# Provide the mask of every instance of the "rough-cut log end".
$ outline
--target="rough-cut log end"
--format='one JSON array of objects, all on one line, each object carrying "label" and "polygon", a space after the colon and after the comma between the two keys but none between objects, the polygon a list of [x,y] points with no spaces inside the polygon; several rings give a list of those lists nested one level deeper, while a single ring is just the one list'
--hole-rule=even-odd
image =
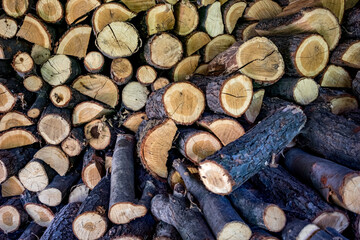
[{"label": "rough-cut log end", "polygon": [[79,23],[79,22],[84,20],[87,16],[86,15],[91,11],[101,5],[101,2],[98,0],[70,0],[66,2],[65,13],[65,19],[67,24],[70,25],[74,23]]},{"label": "rough-cut log end", "polygon": [[0,149],[9,149],[24,146],[31,145],[39,141],[38,140],[31,132],[30,132],[24,129],[18,129],[14,128],[16,129],[11,129],[7,131],[0,134]]},{"label": "rough-cut log end", "polygon": [[0,19],[0,37],[5,39],[12,38],[14,37],[18,29],[17,24],[17,22],[13,19],[9,17],[4,17],[3,15]]},{"label": "rough-cut log end", "polygon": [[69,134],[71,130],[71,126],[69,122],[63,116],[56,114],[47,114],[40,119],[38,123],[38,130],[41,135],[47,143],[55,145],[60,144]]},{"label": "rough-cut log end", "polygon": [[19,179],[15,176],[13,176],[11,177],[1,184],[1,196],[4,197],[9,197],[21,195],[25,190],[24,186],[22,184]]},{"label": "rough-cut log end", "polygon": [[97,73],[101,71],[103,67],[105,60],[103,55],[99,52],[96,51],[92,51],[88,53],[87,54],[84,59],[84,65],[86,70],[91,73]]},{"label": "rough-cut log end", "polygon": [[276,205],[272,204],[270,204],[265,210],[263,216],[263,220],[265,225],[267,229],[273,232],[279,232],[285,227],[286,223],[286,216],[284,212],[281,208]]},{"label": "rough-cut log end", "polygon": [[231,240],[242,239],[247,240],[251,238],[252,232],[248,225],[243,222],[238,222],[232,221],[224,226],[222,230],[218,233],[217,238],[219,240]]},{"label": "rough-cut log end", "polygon": [[124,58],[117,58],[113,60],[111,64],[110,74],[112,79],[117,85],[121,85],[125,84],[132,78],[133,74],[133,68],[131,63],[128,59]]},{"label": "rough-cut log end", "polygon": [[[55,55],[50,58],[41,66],[41,70],[40,71],[43,78],[46,82],[53,86],[57,86],[65,83],[79,73],[78,69],[74,67],[74,60],[70,59],[68,56],[64,55]],[[76,67],[78,67],[77,65],[76,63]]]},{"label": "rough-cut log end", "polygon": [[194,32],[186,38],[186,43],[185,41],[186,48],[186,52],[188,56],[192,55],[193,54],[209,43],[211,40],[211,39],[207,33],[199,31],[195,31],[197,32]]},{"label": "rough-cut log end", "polygon": [[359,69],[360,67],[360,58],[358,53],[360,50],[360,41],[356,40],[350,40],[348,41],[343,43],[338,46],[334,51],[331,58],[331,62],[338,65],[350,67]]},{"label": "rough-cut log end", "polygon": [[197,69],[200,58],[200,55],[194,55],[185,58],[177,64],[173,70],[173,79],[175,82],[178,81],[183,81],[188,80],[188,79],[194,72]]},{"label": "rough-cut log end", "polygon": [[247,7],[247,3],[243,1],[239,1],[238,0],[234,1],[230,1],[224,8],[223,14],[225,29],[227,33],[231,34],[235,28],[236,25],[240,17],[241,18],[243,15],[243,13],[246,7]]},{"label": "rough-cut log end", "polygon": [[68,202],[70,203],[77,202],[82,202],[85,200],[89,193],[90,189],[84,184],[79,184],[74,186],[69,196]]},{"label": "rough-cut log end", "polygon": [[106,148],[106,147],[110,145],[112,137],[113,137],[110,129],[106,122],[97,119],[92,121],[86,125],[85,125],[84,129],[85,137],[88,141],[90,146],[97,150],[101,150]]},{"label": "rough-cut log end", "polygon": [[276,1],[268,0],[262,0],[258,1],[255,1],[249,5],[244,15],[245,19],[250,20],[255,20],[270,19],[275,18],[278,14],[282,12],[282,9]]},{"label": "rough-cut log end", "polygon": [[4,131],[15,127],[29,126],[34,124],[27,116],[21,113],[15,111],[13,112],[9,112],[4,115],[1,117],[0,118],[0,131]]},{"label": "rough-cut log end", "polygon": [[346,176],[343,183],[342,188],[342,200],[343,204],[335,197],[333,198],[334,202],[341,206],[342,206],[349,210],[358,214],[360,214],[360,201],[358,201],[358,199],[360,195],[360,176],[358,173],[354,173]]},{"label": "rough-cut log end", "polygon": [[21,217],[20,213],[17,208],[11,205],[2,205],[4,206],[0,206],[0,220],[1,218],[0,224],[0,228],[3,232],[8,233],[14,232],[14,231],[18,230],[18,229],[22,223],[21,222]]},{"label": "rough-cut log end", "polygon": [[349,220],[346,214],[342,212],[338,211],[335,211],[331,212],[327,212],[323,213],[315,218],[312,222],[314,224],[322,228],[331,227],[335,229],[340,232],[344,231],[349,225]]},{"label": "rough-cut log end", "polygon": [[43,164],[38,161],[31,161],[21,170],[19,172],[19,179],[22,183],[24,187],[30,191],[37,192],[43,190],[49,183],[49,178],[47,174],[47,172]]},{"label": "rough-cut log end", "polygon": [[206,46],[204,50],[204,62],[207,63],[211,61],[213,59],[219,54],[225,51],[226,50],[236,42],[236,40],[234,36],[227,34],[224,34],[220,35],[211,40]]},{"label": "rough-cut log end", "polygon": [[109,210],[108,216],[110,220],[111,221],[116,224],[125,224],[137,218],[142,217],[147,213],[147,209],[146,207],[142,205],[138,205],[130,202],[120,202],[122,203],[117,203],[112,206]]},{"label": "rough-cut log end", "polygon": [[122,93],[122,102],[125,107],[133,111],[138,111],[144,107],[146,103],[148,94],[149,94],[149,91],[146,86],[138,82],[132,81],[134,82],[130,82],[123,88]]},{"label": "rough-cut log end", "polygon": [[189,34],[194,31],[197,27],[199,22],[199,15],[196,6],[189,2],[183,1],[181,1],[175,5],[174,8],[175,22],[176,20],[174,31],[177,35],[181,36],[185,36]]},{"label": "rough-cut log end", "polygon": [[35,222],[39,225],[44,227],[48,227],[51,223],[54,217],[54,213],[47,207],[43,205],[32,203],[28,203],[24,205],[24,207],[27,212]]},{"label": "rough-cut log end", "polygon": [[51,23],[56,23],[60,22],[64,15],[64,10],[62,5],[60,1],[58,0],[38,0],[36,4],[36,9],[37,15],[41,18],[46,22]]},{"label": "rough-cut log end", "polygon": [[0,83],[0,91],[1,95],[0,108],[0,113],[5,113],[11,110],[14,106],[17,100],[16,96],[12,94],[9,90],[5,85]]},{"label": "rough-cut log end", "polygon": [[59,86],[55,87],[51,90],[49,97],[52,103],[57,107],[63,107],[67,106],[72,96],[71,90],[68,86],[64,85]]},{"label": "rough-cut log end", "polygon": [[171,30],[174,28],[175,24],[175,18],[172,9],[171,5],[167,4],[158,4],[153,7],[147,11],[145,18],[146,26],[148,35],[152,35],[157,33],[160,32]]},{"label": "rough-cut log end", "polygon": [[108,109],[106,109],[102,104],[95,102],[91,102],[87,101],[79,104],[74,108],[72,116],[72,125],[77,126],[91,121],[104,115],[106,115],[112,112],[112,110]]},{"label": "rough-cut log end", "polygon": [[2,8],[5,12],[8,15],[12,17],[17,18],[23,16],[27,11],[29,7],[29,3],[30,4],[28,0],[16,0],[18,1],[10,0],[3,0],[2,3]]},{"label": "rough-cut log end", "polygon": [[137,132],[140,125],[143,120],[148,120],[146,114],[143,112],[136,112],[127,117],[124,121],[122,125],[128,129],[134,132],[135,133]]},{"label": "rough-cut log end", "polygon": [[31,92],[38,92],[44,85],[43,80],[39,77],[35,75],[30,75],[24,79],[23,84],[26,89]]},{"label": "rough-cut log end", "polygon": [[244,115],[245,115],[246,120],[250,123],[254,123],[256,119],[259,114],[261,109],[265,91],[264,89],[260,89],[253,94],[253,98],[249,107],[245,113]]},{"label": "rough-cut log end", "polygon": [[167,78],[161,77],[157,79],[156,79],[151,86],[152,91],[156,91],[168,85],[169,83],[170,85],[170,81]]},{"label": "rough-cut log end", "polygon": [[70,167],[70,162],[67,156],[59,147],[53,146],[45,146],[35,153],[34,157],[43,161],[56,171],[59,175],[63,176],[66,174]]},{"label": "rough-cut log end", "polygon": [[57,206],[61,203],[62,199],[62,194],[60,190],[55,188],[48,188],[50,189],[45,189],[38,194],[38,198],[40,202],[47,205],[48,206]]},{"label": "rough-cut log end", "polygon": [[77,216],[73,223],[73,229],[75,236],[79,239],[97,239],[101,237],[106,233],[107,227],[107,223],[106,219],[95,212],[86,212],[82,214],[78,216]]}]

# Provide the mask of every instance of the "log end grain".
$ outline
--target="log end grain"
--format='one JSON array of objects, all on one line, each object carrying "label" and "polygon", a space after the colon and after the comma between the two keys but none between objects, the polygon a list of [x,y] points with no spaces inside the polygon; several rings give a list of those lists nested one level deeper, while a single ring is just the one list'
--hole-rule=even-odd
[{"label": "log end grain", "polygon": [[145,206],[132,203],[133,202],[120,202],[122,203],[117,203],[112,206],[109,210],[108,216],[111,221],[116,224],[125,224],[137,218],[145,216],[147,212],[147,208]]},{"label": "log end grain", "polygon": [[93,212],[89,211],[77,216],[73,222],[73,229],[75,236],[79,239],[97,239],[104,235],[107,229],[107,220],[96,212]]},{"label": "log end grain", "polygon": [[48,227],[53,219],[55,215],[54,214],[49,208],[43,205],[39,204],[32,203],[28,203],[23,206],[32,219],[39,225],[44,227]]},{"label": "log end grain", "polygon": [[218,233],[217,238],[219,240],[226,240],[231,239],[229,240],[242,239],[250,239],[252,234],[252,232],[248,225],[243,222],[239,222],[233,221],[224,226],[222,230]]},{"label": "log end grain", "polygon": [[284,212],[279,206],[272,204],[270,204],[265,210],[263,216],[263,220],[266,227],[272,232],[279,232],[285,227],[286,223],[286,216]]},{"label": "log end grain", "polygon": [[17,208],[11,205],[4,205],[0,207],[0,220],[1,218],[0,224],[0,228],[3,232],[8,233],[10,233],[16,231],[20,227],[21,223],[21,217],[20,213]]}]

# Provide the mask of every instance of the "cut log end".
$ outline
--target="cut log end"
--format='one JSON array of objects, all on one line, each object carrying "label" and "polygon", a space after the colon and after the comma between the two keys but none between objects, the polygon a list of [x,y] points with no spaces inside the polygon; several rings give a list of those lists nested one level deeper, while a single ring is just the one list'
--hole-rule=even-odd
[{"label": "cut log end", "polygon": [[270,19],[275,18],[278,14],[282,12],[282,9],[276,1],[268,0],[264,0],[260,1],[256,1],[249,5],[249,6],[246,10],[245,16],[244,17],[249,20],[255,20]]},{"label": "cut log end", "polygon": [[111,110],[105,109],[104,106],[98,103],[94,102],[83,102],[79,104],[74,108],[74,109],[72,117],[72,121],[73,125],[77,126],[91,121],[92,120],[107,114],[111,112]]},{"label": "cut log end", "polygon": [[21,217],[19,211],[14,207],[10,205],[4,205],[0,207],[0,217],[1,221],[0,222],[0,228],[3,232],[8,233],[14,232],[15,231],[20,227],[21,223]]},{"label": "cut log end", "polygon": [[84,184],[80,184],[75,186],[69,195],[68,203],[78,202],[83,202],[85,200],[89,193],[90,189]]},{"label": "cut log end", "polygon": [[39,77],[35,75],[30,75],[24,79],[23,84],[26,89],[31,92],[35,92],[39,91],[42,87],[44,83],[43,84],[43,80]]},{"label": "cut log end", "polygon": [[29,145],[38,142],[38,139],[31,133],[25,130],[19,129],[10,129],[10,130],[0,135],[0,149],[8,149]]},{"label": "cut log end", "polygon": [[73,231],[75,235],[78,239],[97,239],[103,236],[105,233],[107,229],[107,221],[101,216],[97,213],[93,212],[86,212],[76,217],[76,218],[73,223]]},{"label": "cut log end", "polygon": [[28,9],[29,5],[29,1],[27,0],[6,0],[2,1],[2,7],[6,14],[12,17],[16,18],[20,17],[24,15]]},{"label": "cut log end", "polygon": [[66,32],[63,35],[59,40],[57,44],[56,51],[55,49],[56,54],[61,54],[73,56],[80,58],[84,58],[86,55],[91,33],[91,27],[87,25],[79,25],[81,26],[76,26],[71,28]]},{"label": "cut log end", "polygon": [[60,190],[55,188],[49,188],[42,191],[38,194],[39,201],[42,203],[47,205],[48,206],[58,206],[61,202],[63,196]]},{"label": "cut log end", "polygon": [[260,89],[253,94],[253,98],[249,107],[245,113],[245,117],[248,122],[253,123],[254,123],[256,119],[259,114],[261,109],[265,91],[264,89]]},{"label": "cut log end", "polygon": [[156,70],[152,67],[147,65],[142,65],[144,66],[140,66],[137,70],[136,77],[139,82],[145,85],[149,85],[153,83],[156,80],[157,74]]},{"label": "cut log end", "polygon": [[120,202],[122,203],[117,203],[112,206],[109,210],[109,212],[108,216],[111,221],[116,224],[125,224],[137,218],[145,216],[147,212],[147,210],[145,206],[141,205],[137,205],[133,203],[129,202]]},{"label": "cut log end", "polygon": [[39,225],[44,227],[48,227],[51,223],[54,217],[54,213],[48,208],[40,204],[28,203],[29,204],[25,204],[24,207],[27,212],[35,222]]},{"label": "cut log end", "polygon": [[49,183],[49,179],[45,169],[43,165],[37,161],[32,161],[34,162],[29,162],[19,173],[19,178],[22,183],[27,190],[35,192],[42,191]]},{"label": "cut log end", "polygon": [[138,82],[133,81],[135,82],[130,82],[123,88],[122,95],[122,102],[126,108],[131,110],[134,111],[138,111],[144,107],[146,103],[148,94],[150,93],[146,86]]},{"label": "cut log end", "polygon": [[189,2],[182,1],[174,6],[174,13],[176,21],[174,31],[177,35],[181,36],[185,36],[189,34],[194,31],[197,27],[199,22],[199,17],[197,9],[193,4]]},{"label": "cut log end", "polygon": [[21,195],[25,190],[24,186],[22,184],[16,176],[9,177],[6,181],[1,184],[1,193],[2,197],[9,197]]},{"label": "cut log end", "polygon": [[86,1],[82,0],[70,0],[72,1],[67,1],[66,5],[65,14],[65,19],[68,25],[70,25],[74,23],[78,23],[82,21],[87,18],[87,14],[94,9],[101,5],[100,1],[98,0],[90,0]]},{"label": "cut log end", "polygon": [[[343,192],[343,197],[342,195],[343,200],[343,204],[345,208],[349,210],[358,214],[360,214],[360,202],[358,201],[358,197],[360,194],[360,178],[359,174],[354,173],[346,177],[342,192]],[[336,199],[334,199],[334,201],[340,203],[341,206],[342,204]]]},{"label": "cut log end", "polygon": [[124,120],[123,125],[123,126],[127,128],[135,133],[137,132],[140,125],[143,120],[147,120],[147,117],[145,113],[143,112],[140,112],[132,114]]},{"label": "cut log end", "polygon": [[83,149],[83,145],[76,139],[68,137],[61,143],[61,147],[65,153],[71,157],[79,155]]},{"label": "cut log end", "polygon": [[272,232],[279,232],[285,227],[286,221],[286,216],[283,210],[279,207],[277,205],[271,204],[265,209],[263,219],[265,225],[268,230]]},{"label": "cut log end", "polygon": [[35,153],[34,157],[43,161],[56,171],[59,175],[63,176],[66,174],[70,167],[70,162],[68,158],[64,152],[58,147],[54,146],[45,146]]},{"label": "cut log end", "polygon": [[321,87],[343,88],[351,88],[352,82],[351,76],[349,74],[345,69],[339,66],[331,65],[329,65],[327,69],[324,72],[320,80],[320,83]]},{"label": "cut log end", "polygon": [[45,116],[38,122],[38,130],[41,135],[45,140],[47,143],[55,145],[60,144],[69,134],[71,130],[71,127],[68,121],[65,120],[62,116],[53,114],[49,114]]},{"label": "cut log end", "polygon": [[220,240],[227,240],[246,239],[250,239],[252,232],[248,225],[243,222],[231,222],[227,224],[226,224],[221,231],[221,232],[218,233],[217,239]]},{"label": "cut log end", "polygon": [[16,112],[9,112],[4,115],[0,118],[0,131],[4,131],[12,128],[25,126],[29,126],[34,124],[28,117],[23,114],[20,113],[15,111]]},{"label": "cut log end", "polygon": [[72,62],[70,58],[64,55],[55,55],[46,61],[42,66],[40,71],[43,78],[48,83],[53,86],[57,86],[65,83],[69,79],[72,74]]},{"label": "cut log end", "polygon": [[96,51],[92,51],[87,54],[84,59],[84,65],[87,71],[91,73],[97,73],[101,71],[103,67],[105,60],[102,54]]},{"label": "cut log end", "polygon": [[7,168],[4,162],[0,159],[0,183],[3,183],[8,177]]},{"label": "cut log end", "polygon": [[59,1],[60,0],[39,0],[36,5],[36,11],[38,16],[42,18],[45,22],[53,23],[57,23],[58,22],[62,19],[64,15],[64,11],[62,5]]},{"label": "cut log end", "polygon": [[16,98],[7,88],[5,85],[1,84],[0,85],[0,91],[1,95],[0,106],[0,113],[3,113],[9,111],[13,108],[15,104],[17,99]]},{"label": "cut log end", "polygon": [[317,217],[311,222],[322,228],[331,227],[340,232],[344,231],[349,225],[349,221],[348,216],[343,213],[338,211],[335,211],[331,212],[327,212],[323,213]]},{"label": "cut log end", "polygon": [[[13,59],[12,66],[16,72],[20,73],[18,74],[26,74],[30,72],[34,67],[34,62],[32,58],[29,53],[23,52],[18,52],[14,57]],[[20,75],[22,76],[24,75]]]},{"label": "cut log end", "polygon": [[101,173],[96,165],[96,163],[92,163],[92,164],[87,165],[85,169],[82,172],[82,179],[85,184],[88,188],[92,190],[100,181],[102,177]]},{"label": "cut log end", "polygon": [[145,19],[146,24],[147,32],[148,35],[152,35],[157,33],[160,32],[171,30],[174,28],[175,22],[175,18],[172,10],[170,5],[166,4],[158,4],[153,7],[147,11]]},{"label": "cut log end", "polygon": [[85,137],[88,141],[90,146],[94,148],[94,149],[101,150],[106,148],[110,144],[111,140],[111,131],[108,125],[104,122],[100,120],[95,120],[84,126]]},{"label": "cut log end", "polygon": [[117,58],[113,60],[111,64],[111,68],[110,72],[112,80],[118,85],[126,84],[132,77],[133,73],[133,68],[131,63],[128,59],[124,58]]},{"label": "cut log end", "polygon": [[211,40],[206,46],[204,52],[204,62],[207,63],[211,61],[213,59],[219,54],[223,52],[233,45],[236,41],[236,38],[235,40],[234,36],[227,34],[222,34],[224,35],[220,35]]},{"label": "cut log end", "polygon": [[152,85],[151,86],[152,90],[155,91],[160,89],[164,87],[170,83],[170,82],[167,78],[161,77],[157,79],[156,79]]},{"label": "cut log end", "polygon": [[193,54],[209,43],[211,40],[211,39],[207,33],[203,32],[197,31],[187,37],[185,45],[186,45],[186,51],[188,56],[189,56]]},{"label": "cut log end", "polygon": [[179,81],[183,81],[188,80],[190,76],[194,73],[197,68],[200,59],[200,55],[195,55],[188,57],[179,62],[173,70],[173,78],[174,82]]},{"label": "cut log end", "polygon": [[14,37],[16,33],[18,28],[17,27],[17,22],[13,19],[9,17],[2,17],[0,20],[0,37],[5,38],[5,39],[12,38]]},{"label": "cut log end", "polygon": [[236,25],[240,17],[241,18],[242,16],[244,11],[247,6],[246,2],[240,1],[235,1],[231,4],[230,2],[229,5],[230,6],[225,7],[224,16],[224,21],[225,29],[227,33],[231,34],[235,28]]},{"label": "cut log end", "polygon": [[57,107],[66,107],[69,102],[72,96],[71,90],[68,86],[64,85],[60,86],[58,86],[52,89],[49,97],[52,103]]},{"label": "cut log end", "polygon": [[295,87],[293,95],[294,97],[295,102],[302,105],[306,105],[312,102],[317,99],[319,92],[319,88],[317,84],[313,79],[309,78],[301,78],[297,83]]}]

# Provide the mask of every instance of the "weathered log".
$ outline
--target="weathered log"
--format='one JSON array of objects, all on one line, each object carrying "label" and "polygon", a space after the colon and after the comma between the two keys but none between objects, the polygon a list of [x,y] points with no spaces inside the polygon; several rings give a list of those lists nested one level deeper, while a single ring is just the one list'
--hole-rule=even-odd
[{"label": "weathered log", "polygon": [[13,128],[17,127],[30,126],[34,124],[35,123],[31,120],[24,114],[20,112],[14,111],[13,111],[5,114],[0,117],[0,132]]},{"label": "weathered log", "polygon": [[175,227],[174,227],[171,225],[160,220],[156,226],[156,230],[155,233],[153,237],[154,240],[181,240],[181,238]]},{"label": "weathered log", "polygon": [[76,202],[83,202],[87,197],[90,191],[90,189],[80,180],[77,184],[73,186],[71,191],[69,195],[68,201],[69,203]]},{"label": "weathered log", "polygon": [[252,227],[251,229],[253,234],[252,235],[250,239],[251,240],[280,240],[277,237],[273,236],[269,233],[262,229],[257,227]]},{"label": "weathered log", "polygon": [[102,71],[104,66],[105,60],[103,55],[99,52],[95,51],[90,51],[92,52],[87,53],[85,57],[84,58],[84,66],[87,71],[91,73],[98,73]]},{"label": "weathered log", "polygon": [[31,218],[39,225],[43,227],[48,227],[51,223],[55,215],[55,211],[58,209],[51,209],[45,205],[42,204],[38,201],[37,194],[26,190],[22,195],[21,197],[22,203],[23,201],[24,208]]},{"label": "weathered log", "polygon": [[85,138],[83,128],[79,127],[77,128],[73,128],[68,137],[61,143],[61,147],[62,149],[68,156],[73,157],[80,155],[80,154],[85,147],[86,147],[87,143],[85,140]]},{"label": "weathered log", "polygon": [[21,202],[20,198],[12,198],[7,201],[1,206],[0,207],[0,219],[1,217],[0,225],[0,229],[5,233],[11,233],[17,231],[21,226],[22,225],[26,223],[28,219],[28,215],[24,209]]},{"label": "weathered log", "polygon": [[39,240],[46,228],[43,227],[39,225],[35,222],[34,221],[29,224],[21,235],[18,239],[19,240]]},{"label": "weathered log", "polygon": [[313,239],[310,237],[316,233],[316,232],[320,231],[320,228],[314,224],[307,222],[309,221],[305,221],[298,219],[294,218],[289,220],[289,222],[286,226],[282,233],[282,239],[286,240],[299,239]]},{"label": "weathered log", "polygon": [[91,190],[98,184],[105,173],[104,168],[104,159],[98,155],[94,148],[88,147],[84,155],[83,160],[83,167],[81,175],[82,179],[82,180],[87,187]]},{"label": "weathered log", "polygon": [[142,84],[139,82],[133,81],[126,84],[122,91],[122,104],[128,109],[134,111],[138,111],[144,107],[146,103],[149,93],[150,93],[148,89]]},{"label": "weathered log", "polygon": [[51,56],[51,52],[50,49],[48,49],[36,44],[35,43],[31,49],[31,56],[33,59],[35,63],[35,64],[40,65],[44,64]]},{"label": "weathered log", "polygon": [[[360,25],[359,21],[360,15],[360,8],[359,6],[355,6],[345,14],[344,19],[344,24],[345,32],[344,30],[345,35],[350,36],[348,37],[356,38],[360,37]],[[344,2],[353,2],[347,0]]]},{"label": "weathered log", "polygon": [[321,88],[320,91],[319,97],[316,101],[316,103],[322,104],[326,107],[334,114],[341,115],[346,113],[349,112],[357,110],[359,105],[357,100],[356,97],[350,94],[343,90],[338,90],[326,88],[327,89]]},{"label": "weathered log", "polygon": [[353,79],[352,84],[352,88],[353,92],[359,101],[360,101],[360,70],[358,73],[357,71],[356,77]]},{"label": "weathered log", "polygon": [[360,41],[356,40],[347,40],[338,45],[334,50],[331,57],[330,62],[337,65],[350,67],[359,69],[360,67],[360,61],[357,54],[360,49]]},{"label": "weathered log", "polygon": [[233,33],[236,38],[237,41],[247,41],[252,38],[259,35],[255,30],[255,28],[258,22],[254,21],[247,21],[249,22],[244,22],[240,23],[240,22],[235,26],[234,33]]}]

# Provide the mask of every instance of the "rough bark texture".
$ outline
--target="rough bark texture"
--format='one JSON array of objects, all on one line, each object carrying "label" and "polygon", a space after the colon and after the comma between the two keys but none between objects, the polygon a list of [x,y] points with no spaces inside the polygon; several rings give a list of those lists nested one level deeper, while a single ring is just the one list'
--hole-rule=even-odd
[{"label": "rough bark texture", "polygon": [[360,70],[358,73],[357,71],[356,77],[353,79],[352,84],[353,93],[354,93],[358,100],[359,102],[360,100]]},{"label": "rough bark texture", "polygon": [[182,239],[176,229],[176,228],[169,224],[162,221],[159,221],[156,227],[156,231],[153,237],[154,240],[180,240]]},{"label": "rough bark texture", "polygon": [[46,228],[43,227],[34,222],[31,222],[24,231],[21,235],[18,240],[39,240]]}]

